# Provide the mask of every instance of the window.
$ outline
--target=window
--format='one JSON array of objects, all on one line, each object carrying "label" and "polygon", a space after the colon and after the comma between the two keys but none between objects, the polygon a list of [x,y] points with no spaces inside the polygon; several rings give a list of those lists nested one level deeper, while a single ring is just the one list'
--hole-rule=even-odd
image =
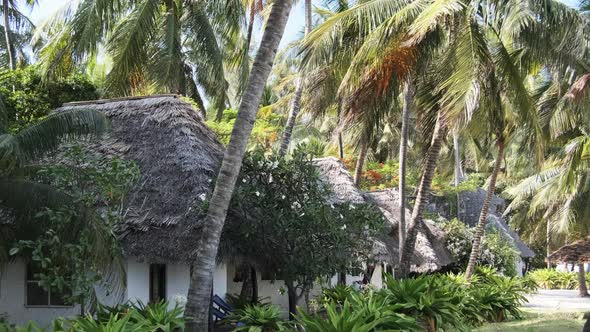
[{"label": "window", "polygon": [[166,291],[165,287],[166,283],[166,265],[162,264],[150,264],[150,289],[149,298],[150,302],[157,302],[161,301],[166,300]]},{"label": "window", "polygon": [[26,275],[26,306],[71,306],[64,299],[72,292],[66,291],[60,293],[58,290],[46,290],[40,285],[40,281],[37,276],[41,272],[39,268],[32,265],[28,265]]}]

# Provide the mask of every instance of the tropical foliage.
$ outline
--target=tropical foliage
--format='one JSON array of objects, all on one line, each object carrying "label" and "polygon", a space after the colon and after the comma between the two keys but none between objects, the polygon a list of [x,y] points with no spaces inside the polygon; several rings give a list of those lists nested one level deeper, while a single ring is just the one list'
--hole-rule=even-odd
[{"label": "tropical foliage", "polygon": [[384,220],[372,206],[330,203],[331,188],[327,188],[321,180],[317,169],[309,155],[300,150],[295,151],[290,160],[275,155],[265,156],[264,151],[257,150],[247,154],[232,202],[230,216],[222,237],[222,255],[244,257],[261,270],[270,273],[278,280],[284,280],[290,299],[296,301],[309,291],[318,278],[329,278],[340,271],[356,274],[362,270],[362,262],[370,257],[371,245],[369,239],[381,230]]}]

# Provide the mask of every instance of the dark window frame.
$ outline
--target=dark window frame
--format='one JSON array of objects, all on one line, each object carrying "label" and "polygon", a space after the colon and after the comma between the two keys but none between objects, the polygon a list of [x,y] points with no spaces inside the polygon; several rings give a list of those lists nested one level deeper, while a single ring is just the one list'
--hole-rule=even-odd
[{"label": "dark window frame", "polygon": [[[57,291],[47,290],[43,289],[44,292],[47,293],[47,304],[29,304],[29,285],[32,284],[42,288],[40,285],[40,280],[36,279],[34,274],[28,272],[32,269],[31,264],[27,263],[25,267],[24,284],[24,306],[28,308],[71,308],[75,305],[71,304],[52,304],[52,299],[51,295]],[[61,302],[65,302],[62,298]],[[31,279],[28,278],[31,274]]]}]

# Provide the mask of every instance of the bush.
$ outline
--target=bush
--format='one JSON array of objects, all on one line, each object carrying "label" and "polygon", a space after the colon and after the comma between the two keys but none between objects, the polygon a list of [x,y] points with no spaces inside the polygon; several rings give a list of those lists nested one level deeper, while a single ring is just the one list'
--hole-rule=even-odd
[{"label": "bush", "polygon": [[400,312],[403,305],[399,304],[395,304],[386,296],[381,293],[376,293],[369,291],[365,293],[350,293],[350,297],[341,304],[334,302],[328,302],[324,304],[325,313],[325,317],[317,315],[313,316],[301,310],[296,318],[299,325],[307,332],[348,332],[352,331],[359,332],[384,331],[416,331],[420,330],[416,323],[415,319]]},{"label": "bush", "polygon": [[283,319],[281,311],[278,307],[271,305],[248,305],[245,309],[237,310],[226,319],[230,322],[236,324],[235,332],[241,331],[250,332],[271,332],[285,330],[289,324]]},{"label": "bush", "polygon": [[399,303],[403,304],[401,312],[417,318],[424,324],[426,330],[430,332],[435,332],[443,326],[447,326],[460,329],[465,325],[462,316],[456,295],[453,289],[446,285],[439,276],[422,276],[417,278],[400,280],[395,280],[389,275],[386,280],[386,287],[383,291],[392,303]]},{"label": "bush", "polygon": [[[127,302],[113,307],[98,305],[96,318],[90,315],[86,315],[71,319],[66,319],[60,318],[55,320],[52,325],[52,331],[57,332],[120,332],[124,331],[147,332],[165,332],[180,331],[184,328],[183,311],[182,307],[176,306],[172,309],[168,309],[168,303],[162,302],[145,305],[142,302],[136,303]],[[0,332],[41,332],[45,331],[31,321],[25,327],[16,327],[0,322]]]},{"label": "bush", "polygon": [[558,271],[551,269],[540,269],[529,272],[526,277],[535,282],[540,288],[547,289],[574,289],[578,288],[578,284],[577,273],[573,272]]},{"label": "bush", "polygon": [[[481,266],[490,266],[506,276],[517,276],[516,263],[518,259],[518,253],[511,242],[503,236],[497,230],[486,231],[482,241],[481,253],[478,259],[477,264]],[[467,265],[472,248],[473,236],[473,229],[458,219],[455,218],[451,220],[443,223],[442,227],[445,232],[445,244],[455,259],[459,268],[464,269]]]}]

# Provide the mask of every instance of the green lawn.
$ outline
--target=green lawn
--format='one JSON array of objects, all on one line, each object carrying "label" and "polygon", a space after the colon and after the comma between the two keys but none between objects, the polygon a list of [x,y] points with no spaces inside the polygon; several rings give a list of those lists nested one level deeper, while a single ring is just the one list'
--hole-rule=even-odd
[{"label": "green lawn", "polygon": [[485,325],[485,326],[475,331],[482,332],[500,331],[507,332],[567,332],[571,331],[580,332],[585,321],[582,319],[583,314],[579,313],[539,313],[525,312],[525,316],[523,320],[501,323]]}]

